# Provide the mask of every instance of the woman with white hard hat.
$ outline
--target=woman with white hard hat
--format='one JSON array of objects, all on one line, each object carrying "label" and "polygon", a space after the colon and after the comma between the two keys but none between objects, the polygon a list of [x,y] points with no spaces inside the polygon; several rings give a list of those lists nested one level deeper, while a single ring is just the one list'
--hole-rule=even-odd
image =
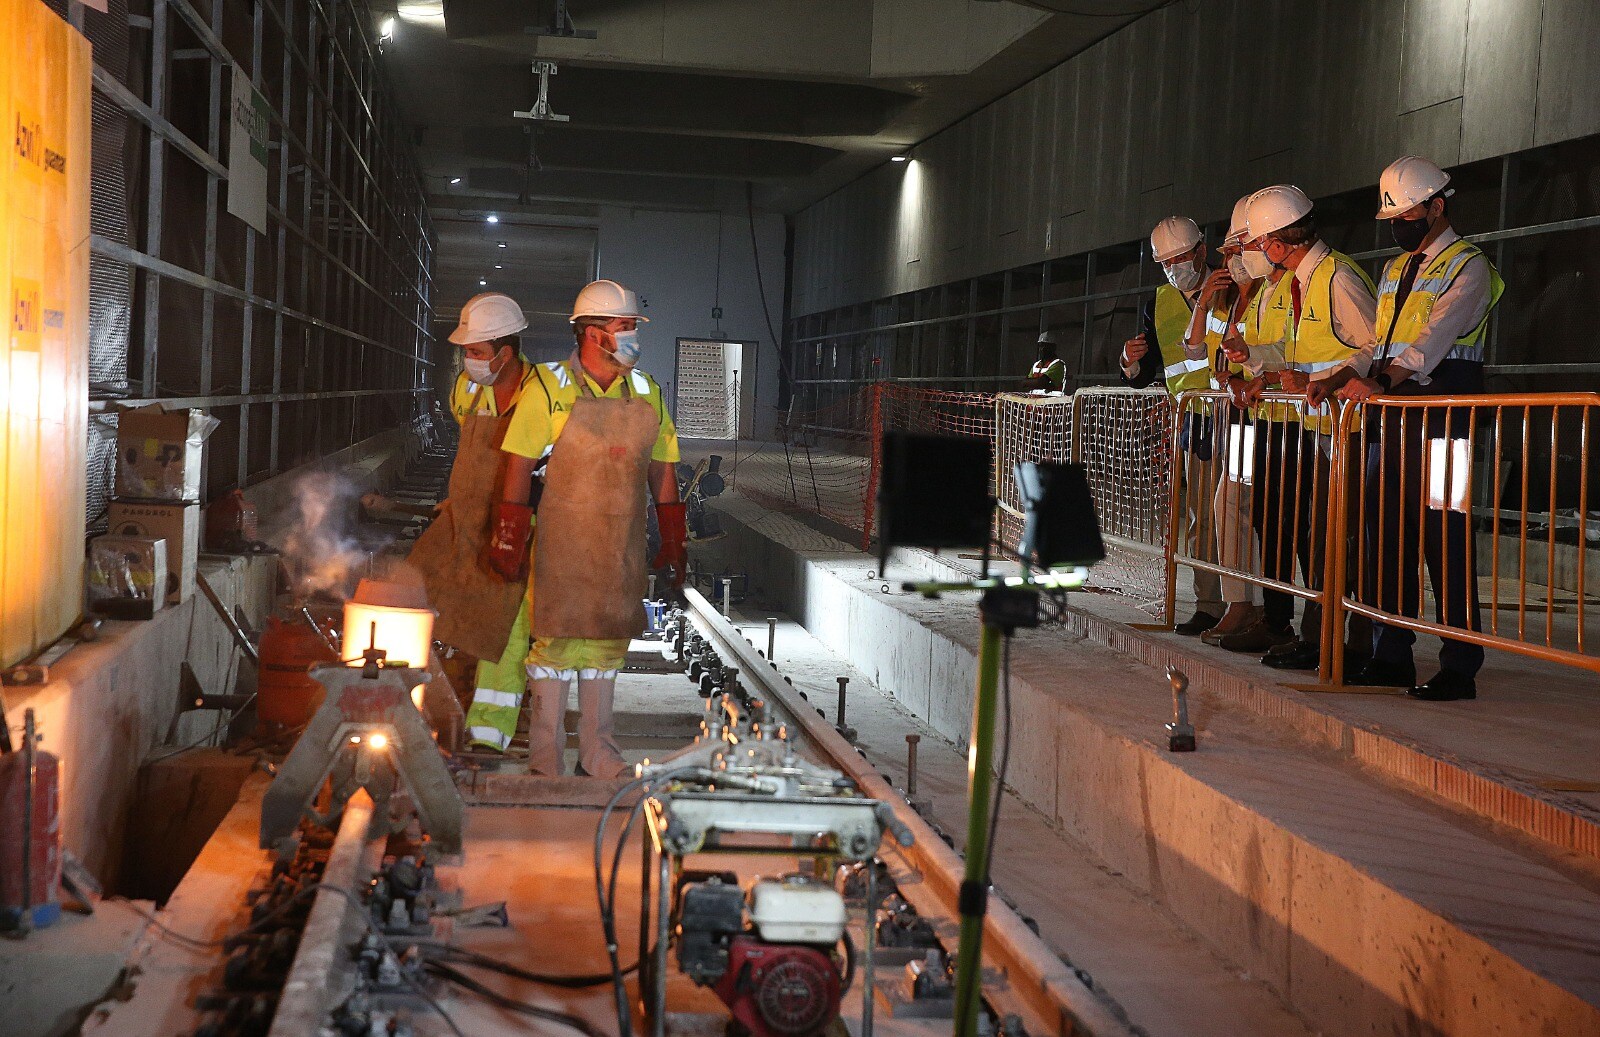
[{"label": "woman with white hard hat", "polygon": [[[1163,378],[1168,392],[1176,397],[1185,391],[1210,388],[1210,364],[1202,346],[1198,351],[1186,351],[1185,342],[1207,274],[1206,249],[1199,227],[1188,217],[1170,216],[1156,225],[1150,237],[1151,256],[1160,265],[1168,283],[1158,287],[1153,299],[1143,308],[1141,333],[1125,342],[1120,362],[1123,384],[1142,389]],[[1185,416],[1178,438],[1186,460],[1185,496],[1186,532],[1191,554],[1204,561],[1215,562],[1215,542],[1211,508],[1214,486],[1208,476],[1213,436],[1210,418],[1197,409]],[[1194,615],[1174,628],[1183,635],[1197,635],[1215,626],[1225,611],[1218,576],[1209,569],[1192,568],[1196,604]]]},{"label": "woman with white hard hat", "polygon": [[462,349],[463,367],[451,392],[451,411],[460,425],[460,439],[451,472],[448,496],[430,527],[419,537],[408,560],[426,585],[430,603],[438,612],[434,637],[477,658],[473,699],[465,719],[466,735],[472,746],[504,752],[515,734],[526,677],[522,663],[529,646],[529,631],[524,579],[490,571],[481,560],[490,536],[491,512],[498,504],[507,464],[499,444],[532,379],[533,366],[521,356],[518,336],[528,325],[520,305],[502,292],[479,293],[464,304],[449,341]]},{"label": "woman with white hard hat", "polygon": [[[550,776],[563,773],[564,719],[570,681],[577,679],[579,694],[579,773],[608,779],[627,770],[614,738],[612,721],[615,681],[631,640],[644,630],[643,600],[647,590],[645,490],[653,495],[663,544],[653,567],[670,569],[680,585],[686,570],[686,509],[678,500],[675,466],[680,457],[676,431],[657,382],[635,366],[641,354],[638,326],[646,322],[636,293],[612,280],[599,280],[580,291],[571,316],[576,348],[569,360],[536,366],[534,380],[501,445],[511,459],[491,551],[491,563],[512,571],[529,566],[531,532],[530,622],[532,642],[525,661],[535,695],[530,731],[530,770]],[[543,493],[535,509],[529,507],[527,479],[543,460]]]}]

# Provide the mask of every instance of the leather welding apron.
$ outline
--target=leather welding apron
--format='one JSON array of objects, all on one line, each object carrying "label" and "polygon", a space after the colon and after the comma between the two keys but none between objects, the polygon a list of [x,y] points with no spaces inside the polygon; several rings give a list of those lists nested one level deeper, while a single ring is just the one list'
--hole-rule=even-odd
[{"label": "leather welding apron", "polygon": [[632,395],[631,373],[622,374],[622,399],[596,397],[576,360],[569,363],[580,393],[550,455],[536,521],[531,634],[536,638],[620,639],[637,637],[646,626],[642,601],[647,591],[645,492],[652,449],[659,433],[659,417],[649,403]]},{"label": "leather welding apron", "polygon": [[489,536],[491,508],[501,498],[506,458],[500,449],[511,412],[501,416],[470,415],[462,419],[459,444],[450,475],[448,497],[435,519],[414,544],[407,561],[421,574],[431,606],[438,611],[433,637],[483,660],[497,661],[504,652],[526,588],[523,581],[509,582],[486,570],[479,562],[480,552]]}]

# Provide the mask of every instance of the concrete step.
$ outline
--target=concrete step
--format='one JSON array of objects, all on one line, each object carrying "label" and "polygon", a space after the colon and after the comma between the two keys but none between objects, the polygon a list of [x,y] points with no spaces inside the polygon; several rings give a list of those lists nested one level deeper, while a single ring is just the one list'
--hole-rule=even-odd
[{"label": "concrete step", "polygon": [[[1327,1033],[1600,1034],[1600,869],[1592,858],[1562,852],[1488,822],[1343,750],[1338,739],[1307,739],[1304,724],[1195,678],[1193,705],[1201,751],[1177,756],[1165,752],[1161,724],[1170,717],[1170,692],[1159,670],[1060,627],[1019,633],[1012,665],[1013,754],[1010,782],[1020,797],[1205,938],[1223,957],[1267,982],[1313,1025]],[[954,596],[936,602],[883,590],[874,561],[744,501],[720,503],[732,551],[770,597],[779,598],[810,631],[951,740],[961,741],[969,723],[978,634],[974,601]]]}]

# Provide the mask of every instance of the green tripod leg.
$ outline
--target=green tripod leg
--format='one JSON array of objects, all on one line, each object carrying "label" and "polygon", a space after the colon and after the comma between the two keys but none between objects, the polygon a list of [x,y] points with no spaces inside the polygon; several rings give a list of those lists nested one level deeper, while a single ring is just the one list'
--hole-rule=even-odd
[{"label": "green tripod leg", "polygon": [[978,1012],[981,1004],[981,956],[988,877],[985,873],[989,851],[989,829],[994,791],[993,758],[996,728],[999,670],[1002,629],[985,620],[982,629],[969,765],[969,799],[964,881],[960,895],[960,937],[955,970],[955,1037],[976,1037]]}]

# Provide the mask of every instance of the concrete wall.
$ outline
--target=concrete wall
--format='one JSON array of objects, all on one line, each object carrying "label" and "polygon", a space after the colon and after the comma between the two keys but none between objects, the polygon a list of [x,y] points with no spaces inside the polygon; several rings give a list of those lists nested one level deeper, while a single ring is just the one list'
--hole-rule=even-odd
[{"label": "concrete wall", "polygon": [[[98,640],[75,647],[50,669],[50,682],[40,687],[6,689],[7,723],[21,724],[23,710],[32,708],[43,736],[42,747],[61,759],[61,840],[110,888],[116,890],[121,871],[126,819],[142,763],[163,749],[198,739],[200,724],[178,722],[181,663],[188,661],[205,692],[232,694],[241,667],[248,669],[216,612],[199,592],[182,604],[165,609],[148,622],[106,622]],[[239,606],[251,627],[260,628],[272,606],[276,580],[276,556],[202,561],[200,570],[229,610]]]},{"label": "concrete wall", "polygon": [[[768,439],[774,423],[779,369],[776,348],[768,325],[780,333],[785,286],[785,234],[782,217],[757,213],[755,220],[767,311],[763,316],[749,224],[741,198],[729,198],[724,212],[695,212],[609,207],[601,211],[598,276],[619,281],[639,291],[651,323],[640,328],[644,351],[640,366],[659,381],[671,402],[676,338],[744,340],[757,342],[754,385],[745,372],[742,393],[756,395],[753,436]],[[717,305],[723,310],[719,321],[711,313]]]},{"label": "concrete wall", "polygon": [[1425,154],[1447,167],[1600,132],[1600,67],[1592,60],[1600,35],[1591,1],[1334,0],[1285,4],[1269,0],[1201,0],[1162,7],[917,147],[910,163],[886,165],[799,214],[796,232],[794,313],[810,313],[1141,238],[1160,217],[1179,211],[1204,222],[1226,218],[1237,196],[1266,184],[1288,181],[1319,197],[1374,184],[1382,167],[1403,153]]}]

